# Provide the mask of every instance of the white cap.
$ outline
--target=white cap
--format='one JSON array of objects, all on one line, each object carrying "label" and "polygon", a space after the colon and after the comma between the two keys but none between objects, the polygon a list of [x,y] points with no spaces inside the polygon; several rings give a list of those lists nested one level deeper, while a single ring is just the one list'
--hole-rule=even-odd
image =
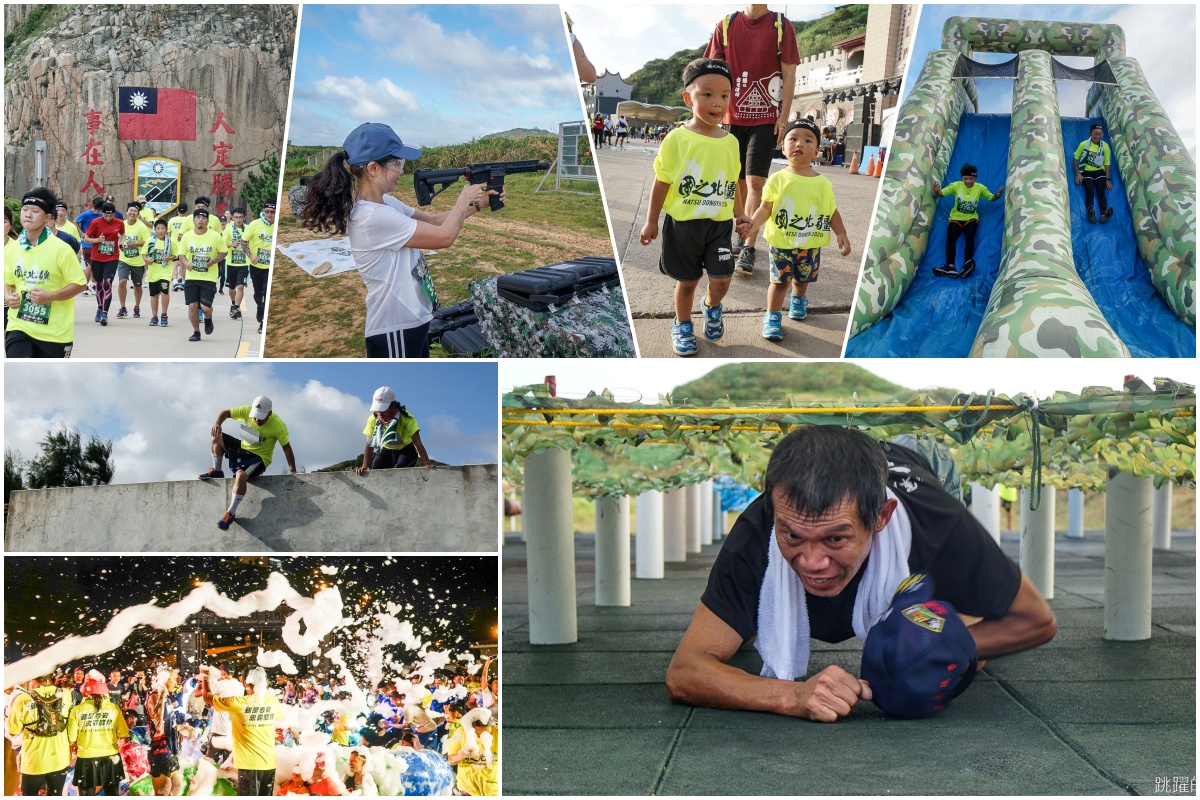
[{"label": "white cap", "polygon": [[272,402],[267,396],[259,396],[254,399],[251,408],[250,417],[256,420],[261,421],[265,419],[272,410]]},{"label": "white cap", "polygon": [[378,412],[387,410],[395,400],[394,392],[388,386],[382,386],[375,391],[372,402],[371,411]]}]

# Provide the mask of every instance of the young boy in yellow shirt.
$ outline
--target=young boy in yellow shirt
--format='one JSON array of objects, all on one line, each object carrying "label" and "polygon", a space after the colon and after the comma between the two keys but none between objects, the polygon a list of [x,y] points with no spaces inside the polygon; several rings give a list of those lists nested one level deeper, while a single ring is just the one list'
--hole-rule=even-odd
[{"label": "young boy in yellow shirt", "polygon": [[789,165],[769,177],[763,189],[761,204],[749,221],[739,228],[739,235],[751,242],[756,231],[765,224],[765,238],[770,247],[771,281],[768,293],[768,311],[764,318],[762,334],[767,340],[778,341],[783,338],[782,307],[790,283],[793,287],[788,317],[802,321],[807,315],[808,300],[806,294],[808,285],[817,280],[820,264],[820,249],[830,243],[831,233],[835,234],[841,255],[848,256],[852,249],[836,204],[831,182],[812,168],[811,163],[819,151],[820,132],[815,123],[807,119],[796,119],[784,129],[782,151]]},{"label": "young boy in yellow shirt", "polygon": [[707,272],[708,282],[702,307],[705,319],[704,338],[717,341],[724,333],[721,302],[729,287],[735,265],[731,249],[740,160],[737,139],[720,127],[732,91],[732,73],[726,61],[706,58],[690,62],[683,72],[683,99],[694,115],[685,125],[670,132],[664,139],[654,163],[656,180],[639,242],[646,247],[659,236],[659,211],[666,211],[659,269],[675,281],[672,341],[675,354],[687,357],[698,352],[691,315],[694,296],[701,277]]}]

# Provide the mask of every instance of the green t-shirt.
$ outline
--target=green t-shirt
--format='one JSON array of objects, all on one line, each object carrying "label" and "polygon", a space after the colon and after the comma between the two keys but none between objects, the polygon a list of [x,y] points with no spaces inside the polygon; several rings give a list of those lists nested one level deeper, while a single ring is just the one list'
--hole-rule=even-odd
[{"label": "green t-shirt", "polygon": [[[229,409],[231,418],[244,423],[243,428],[246,437],[243,441],[243,449],[260,457],[264,465],[264,473],[270,465],[276,443],[282,446],[290,444],[288,428],[275,412],[262,424],[250,417],[251,405]],[[258,442],[247,441],[258,436]]]},{"label": "green t-shirt", "polygon": [[979,220],[978,206],[981,199],[991,200],[995,197],[983,184],[977,181],[968,189],[963,182],[957,181],[942,188],[941,196],[955,196],[955,203],[949,217],[951,221]]},{"label": "green t-shirt", "polygon": [[191,264],[185,274],[185,280],[201,280],[216,283],[218,279],[217,264],[226,252],[224,238],[220,232],[210,229],[201,235],[194,230],[184,233],[176,256],[186,256]]},{"label": "green t-shirt", "polygon": [[700,219],[723,221],[732,219],[735,194],[740,168],[739,148],[736,137],[728,135],[717,138],[702,135],[682,127],[674,130],[664,138],[654,162],[656,180],[671,185],[662,207],[665,213],[678,222]]},{"label": "green t-shirt", "polygon": [[765,238],[769,244],[779,249],[794,250],[819,248],[830,244],[830,223],[836,207],[832,184],[826,177],[820,175],[807,177],[794,174],[788,170],[781,170],[768,178],[762,193],[762,200],[773,204],[772,214],[765,224]]},{"label": "green t-shirt", "polygon": [[1089,172],[1102,171],[1110,165],[1110,150],[1108,144],[1102,140],[1098,144],[1094,144],[1090,138],[1080,143],[1074,154],[1074,158],[1078,163],[1081,172]]},{"label": "green t-shirt", "polygon": [[408,446],[412,441],[414,435],[419,432],[419,427],[414,417],[410,415],[398,414],[393,424],[378,425],[376,416],[372,412],[362,433],[371,438],[372,449],[377,450],[381,449],[400,450]]},{"label": "green t-shirt", "polygon": [[52,293],[72,284],[85,286],[86,280],[78,258],[70,246],[52,234],[47,227],[34,245],[24,241],[24,232],[18,241],[4,248],[4,284],[13,287],[21,296],[21,303],[18,309],[8,309],[7,330],[20,331],[39,341],[64,344],[72,342],[74,337],[74,297],[45,304],[34,303],[28,293],[37,287]]}]

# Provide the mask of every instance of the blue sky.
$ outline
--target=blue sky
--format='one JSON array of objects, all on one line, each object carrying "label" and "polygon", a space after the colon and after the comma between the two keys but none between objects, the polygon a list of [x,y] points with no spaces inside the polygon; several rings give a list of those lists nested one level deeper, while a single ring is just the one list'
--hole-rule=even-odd
[{"label": "blue sky", "polygon": [[[1121,25],[1126,35],[1126,55],[1137,59],[1150,85],[1194,158],[1196,154],[1196,11],[1193,5],[999,5],[977,6],[965,13],[962,6],[924,4],[922,8],[911,64],[905,84],[905,97],[915,84],[926,55],[932,49],[940,49],[943,24],[948,17],[968,13],[997,18],[1092,22]],[[979,79],[980,111],[984,113],[1010,113],[1013,81],[1009,79]],[[1086,94],[1091,84],[1077,81],[1058,81],[1059,105],[1062,116],[1084,117]],[[1076,68],[1093,66],[1092,58],[1062,57],[1063,62]],[[1005,61],[1012,56],[997,54],[979,54],[978,60],[992,62]]]},{"label": "blue sky", "polygon": [[[493,363],[390,363],[370,364],[321,360],[253,364],[201,362],[30,364],[7,364],[4,399],[4,445],[32,458],[40,452],[38,444],[48,430],[62,425],[77,426],[83,434],[113,439],[117,483],[189,479],[211,465],[208,432],[220,409],[249,404],[259,394],[270,397],[279,416],[287,424],[299,466],[311,471],[361,454],[366,440],[361,432],[368,416],[371,396],[377,387],[388,384],[421,426],[422,440],[431,458],[450,464],[497,463],[497,366]],[[287,467],[278,449],[269,472],[278,473]]]},{"label": "blue sky", "polygon": [[303,6],[289,136],[291,143],[306,145],[340,144],[351,129],[363,122],[383,122],[392,126],[406,143],[427,146],[462,143],[489,133],[516,128],[538,128],[556,133],[558,122],[580,119],[582,112],[561,18],[556,5],[307,5]]}]

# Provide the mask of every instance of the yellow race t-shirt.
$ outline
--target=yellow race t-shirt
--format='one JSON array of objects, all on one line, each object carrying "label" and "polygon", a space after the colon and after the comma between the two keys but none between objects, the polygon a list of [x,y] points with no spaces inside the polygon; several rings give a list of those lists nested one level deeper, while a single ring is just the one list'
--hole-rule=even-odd
[{"label": "yellow race t-shirt", "polygon": [[275,225],[268,225],[261,217],[248,224],[245,235],[249,243],[252,252],[259,263],[251,263],[252,267],[260,269],[269,269],[272,261],[272,248],[275,232]]},{"label": "yellow race t-shirt", "polygon": [[663,207],[664,212],[677,222],[701,219],[723,221],[733,219],[735,193],[740,169],[739,149],[736,137],[728,134],[718,138],[701,135],[681,126],[665,136],[654,162],[656,180],[670,185]]},{"label": "yellow race t-shirt", "polygon": [[5,248],[4,283],[21,294],[21,303],[18,309],[8,309],[8,331],[19,330],[36,340],[54,343],[71,343],[74,337],[74,297],[45,304],[34,303],[29,297],[29,292],[37,287],[52,293],[72,284],[86,286],[86,280],[78,258],[69,245],[50,233],[48,228],[43,230],[38,242],[32,246],[22,240]]},{"label": "yellow race t-shirt", "polygon": [[794,250],[819,248],[830,244],[830,222],[836,210],[836,203],[831,182],[822,175],[803,177],[784,169],[768,177],[762,193],[762,200],[773,204],[772,214],[765,224],[765,237],[769,244],[779,249]]},{"label": "yellow race t-shirt", "polygon": [[185,233],[180,242],[176,256],[186,256],[191,264],[185,274],[185,280],[198,280],[216,283],[218,279],[217,265],[226,251],[224,239],[220,232],[209,229],[202,235],[193,230]]},{"label": "yellow race t-shirt", "polygon": [[1102,171],[1110,165],[1111,157],[1108,144],[1102,140],[1098,143],[1092,143],[1090,138],[1080,143],[1074,154],[1074,158],[1078,163],[1081,172],[1091,172]]},{"label": "yellow race t-shirt", "polygon": [[414,434],[420,431],[416,419],[410,415],[399,414],[394,429],[394,438],[387,429],[387,425],[380,429],[379,436],[375,436],[378,425],[376,416],[372,412],[362,433],[372,439],[371,444],[373,449],[401,450],[411,444]]},{"label": "yellow race t-shirt", "polygon": [[98,758],[119,754],[118,739],[129,737],[130,732],[121,710],[111,700],[103,699],[98,710],[89,697],[73,708],[68,718],[67,733],[69,741],[78,745],[77,757],[82,758]]},{"label": "yellow race t-shirt", "polygon": [[276,768],[275,734],[277,722],[283,719],[283,711],[276,697],[269,694],[261,695],[220,697],[214,696],[212,705],[216,710],[229,713],[232,724],[234,763],[238,769],[255,770],[271,770]]},{"label": "yellow race t-shirt", "polygon": [[[457,788],[470,796],[496,796],[498,792],[499,759],[498,734],[493,731],[491,744],[492,762],[490,768],[482,751],[476,758],[466,757],[457,763]],[[461,726],[449,739],[446,749],[447,756],[456,754],[466,746],[466,735]]]},{"label": "yellow race t-shirt", "polygon": [[979,220],[978,208],[981,199],[994,200],[994,195],[985,186],[977,181],[969,189],[961,180],[942,187],[941,196],[954,196],[955,202],[949,216],[952,221]]},{"label": "yellow race t-shirt", "polygon": [[127,219],[125,223],[125,231],[119,245],[119,257],[121,263],[134,267],[144,267],[146,262],[144,256],[147,241],[153,236],[151,229],[138,218],[132,223]]},{"label": "yellow race t-shirt", "polygon": [[174,270],[175,252],[176,248],[169,232],[163,240],[152,236],[147,242],[144,254],[147,265],[147,281],[154,282],[172,279]]},{"label": "yellow race t-shirt", "polygon": [[249,262],[248,253],[249,244],[246,240],[247,226],[243,225],[240,228],[231,222],[224,232],[224,238],[228,252],[227,265],[238,267],[247,266]]},{"label": "yellow race t-shirt", "polygon": [[139,211],[139,218],[150,228],[152,229],[156,218],[154,210],[151,206],[147,205]]},{"label": "yellow race t-shirt", "polygon": [[[22,744],[20,772],[27,775],[39,775],[66,769],[71,761],[70,747],[66,728],[54,736],[35,736],[32,731],[38,720],[37,702],[29,693],[22,692],[12,701],[6,727],[7,733],[14,738],[20,735]],[[66,719],[70,713],[71,694],[65,691],[59,701],[60,712]],[[56,696],[56,686],[43,686],[32,691],[47,699]]]},{"label": "yellow race t-shirt", "polygon": [[69,234],[83,245],[82,235],[79,228],[74,223],[68,220],[57,223],[57,228],[59,231]]},{"label": "yellow race t-shirt", "polygon": [[290,441],[287,426],[275,412],[263,424],[249,417],[253,406],[248,405],[230,409],[231,418],[245,423],[242,428],[248,440],[258,436],[259,442],[243,441],[243,449],[260,457],[264,465],[264,473],[271,462],[276,442],[281,446],[288,445]]},{"label": "yellow race t-shirt", "polygon": [[179,215],[172,218],[168,221],[168,228],[176,243],[179,243],[185,233],[192,231],[194,227],[192,217],[185,215]]}]

